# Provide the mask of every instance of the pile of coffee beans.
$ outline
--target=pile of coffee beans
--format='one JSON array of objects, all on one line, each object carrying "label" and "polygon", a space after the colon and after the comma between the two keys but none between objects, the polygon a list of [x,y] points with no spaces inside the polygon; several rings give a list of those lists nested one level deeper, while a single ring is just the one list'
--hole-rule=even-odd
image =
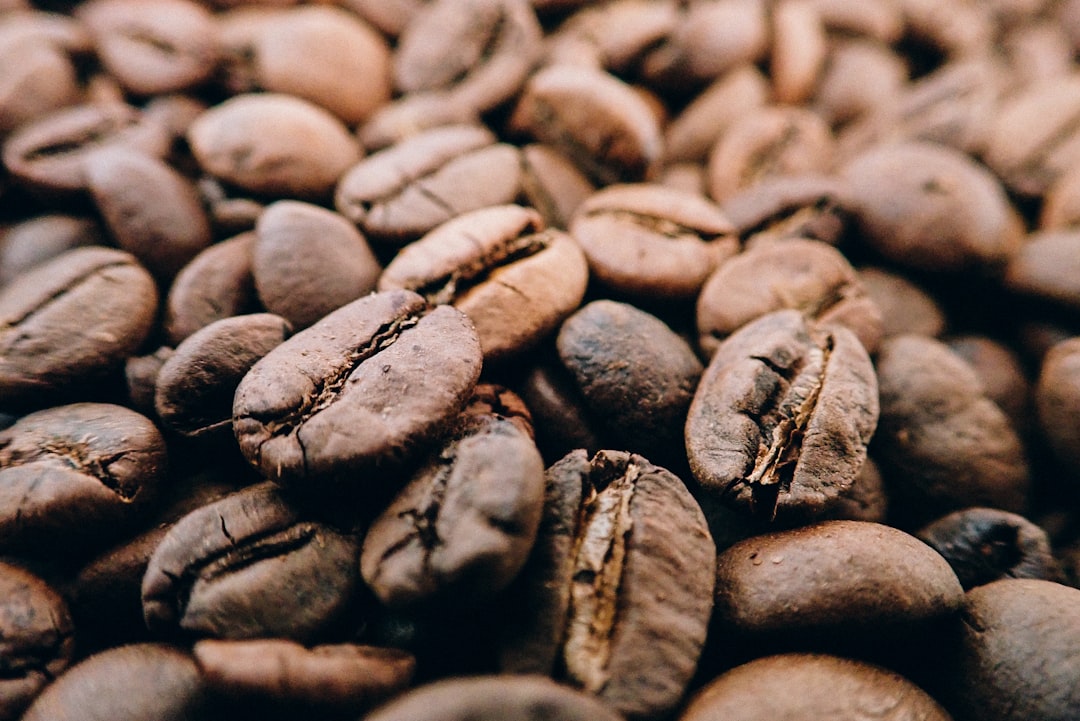
[{"label": "pile of coffee beans", "polygon": [[1080,0],[0,0],[0,721],[621,721],[1078,721],[1080,704]]}]

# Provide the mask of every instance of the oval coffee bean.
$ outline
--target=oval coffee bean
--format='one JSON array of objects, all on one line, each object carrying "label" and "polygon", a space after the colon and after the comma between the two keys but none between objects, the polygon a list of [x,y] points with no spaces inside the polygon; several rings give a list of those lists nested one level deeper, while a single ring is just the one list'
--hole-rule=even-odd
[{"label": "oval coffee bean", "polygon": [[1032,233],[1005,269],[1004,286],[1020,294],[1050,301],[1072,310],[1080,309],[1080,282],[1077,277],[1080,272],[1080,232],[1074,230]]},{"label": "oval coffee bean", "polygon": [[1080,590],[1044,580],[1008,579],[981,586],[968,592],[963,613],[957,661],[944,683],[954,696],[958,717],[991,721],[1019,721],[1023,719],[1039,719],[1043,721],[1072,721],[1080,710],[1080,660],[1076,652],[1080,639]]},{"label": "oval coffee bean", "polygon": [[165,479],[166,447],[160,433],[148,419],[122,406],[96,403],[81,403],[56,407],[26,415],[0,434],[0,547],[15,547],[43,552],[54,548],[76,550],[83,544],[105,541],[131,524],[158,493],[158,486]]},{"label": "oval coffee bean", "polygon": [[790,640],[806,636],[827,640],[856,636],[865,643],[888,632],[914,627],[920,622],[954,612],[963,604],[963,590],[948,563],[929,546],[902,531],[881,524],[853,521],[827,521],[815,525],[753,537],[732,545],[717,558],[717,580],[714,624],[725,631],[752,638]]},{"label": "oval coffee bean", "polygon": [[237,387],[233,410],[235,432],[243,455],[268,478],[288,485],[340,480],[354,487],[373,483],[363,473],[401,460],[439,433],[462,408],[478,379],[482,360],[479,342],[471,323],[460,311],[444,305],[431,310],[421,296],[405,290],[372,294],[342,307],[274,349],[254,366]]},{"label": "oval coffee bean", "polygon": [[35,266],[47,261],[66,251],[89,245],[104,245],[105,241],[99,224],[93,219],[61,214],[49,214],[36,216],[11,226],[2,233],[2,244],[0,248],[0,286],[9,283]]},{"label": "oval coffee bean", "polygon": [[158,416],[167,427],[188,437],[200,437],[231,430],[233,401],[237,385],[255,363],[283,341],[292,331],[287,320],[272,314],[254,314],[226,318],[206,326],[184,340],[163,364],[157,375],[154,406]]},{"label": "oval coffee bean", "polygon": [[882,313],[883,325],[883,338],[908,333],[934,337],[939,336],[945,331],[946,319],[943,311],[935,300],[917,285],[905,277],[877,267],[863,267],[858,269],[859,280]]},{"label": "oval coffee bean", "polygon": [[85,395],[88,391],[77,384],[97,378],[118,367],[128,355],[132,355],[150,333],[157,311],[157,290],[151,275],[128,253],[98,246],[71,250],[25,274],[0,290],[0,398],[7,405],[29,402],[41,403],[43,394]]},{"label": "oval coffee bean", "polygon": [[836,244],[850,224],[850,213],[846,206],[845,184],[833,176],[814,173],[803,173],[795,175],[783,175],[766,178],[727,198],[722,205],[722,210],[734,224],[741,239],[745,243],[768,239],[784,240],[802,238],[822,241],[831,245]]},{"label": "oval coffee bean", "polygon": [[750,513],[770,520],[780,517],[810,519],[828,510],[853,483],[863,462],[878,419],[878,391],[874,371],[865,349],[852,332],[842,327],[819,327],[809,324],[798,310],[785,310],[768,314],[742,327],[719,346],[703,376],[690,407],[685,429],[687,453],[692,471],[705,490]]},{"label": "oval coffee bean", "polygon": [[346,620],[356,601],[360,586],[357,538],[304,518],[283,498],[275,484],[264,483],[237,492],[188,514],[171,527],[152,555],[142,585],[143,610],[148,629],[161,633],[179,630],[193,635],[235,639],[277,637],[307,642],[324,635]]},{"label": "oval coffee bean", "polygon": [[522,193],[530,205],[541,213],[547,225],[561,229],[567,229],[575,211],[595,190],[593,186],[566,156],[549,146],[538,144],[528,144],[521,149],[522,169]]},{"label": "oval coffee bean", "polygon": [[[43,116],[79,102],[81,98],[81,90],[72,61],[64,51],[46,40],[0,31],[0,134],[6,135],[20,126]],[[34,92],[27,92],[27,88],[33,88]]]},{"label": "oval coffee bean", "polygon": [[0,668],[4,669],[0,683],[0,721],[17,721],[25,709],[44,687],[68,667],[74,653],[74,631],[71,618],[63,598],[40,578],[19,567],[0,562],[0,638],[4,639],[0,651]]},{"label": "oval coffee bean", "polygon": [[496,206],[467,213],[445,223],[402,250],[387,267],[377,282],[380,290],[408,289],[423,295],[431,305],[450,304],[466,314],[475,325],[486,362],[494,363],[533,347],[580,304],[586,289],[588,270],[584,255],[574,241],[563,232],[546,228],[538,212],[518,206]]},{"label": "oval coffee bean", "polygon": [[757,721],[829,719],[833,721],[862,721],[873,718],[887,718],[891,721],[952,721],[951,716],[927,693],[896,673],[859,661],[820,654],[785,654],[760,658],[728,671],[698,691],[678,721]]},{"label": "oval coffee bean", "polygon": [[164,328],[169,344],[176,345],[201,328],[217,320],[256,311],[258,305],[252,273],[252,251],[256,234],[248,232],[212,245],[200,253],[178,273],[170,287],[165,306]]},{"label": "oval coffee bean", "polygon": [[1035,400],[1040,427],[1056,458],[1072,469],[1080,469],[1080,427],[1074,422],[1080,409],[1080,338],[1070,338],[1054,345],[1045,355],[1035,391]]}]

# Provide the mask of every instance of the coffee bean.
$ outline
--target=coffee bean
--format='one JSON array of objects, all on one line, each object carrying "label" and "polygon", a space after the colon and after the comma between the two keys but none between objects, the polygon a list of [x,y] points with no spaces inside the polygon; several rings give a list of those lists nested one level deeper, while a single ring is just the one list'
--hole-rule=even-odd
[{"label": "coffee bean", "polygon": [[1074,421],[1080,406],[1080,339],[1072,338],[1058,343],[1049,349],[1043,361],[1035,391],[1035,401],[1040,427],[1056,457],[1072,468],[1080,468],[1080,434]]},{"label": "coffee bean", "polygon": [[922,289],[905,277],[878,267],[863,267],[858,269],[859,280],[882,314],[883,323],[882,332],[884,338],[909,333],[933,337],[941,335],[945,331],[946,321],[944,313],[935,300]]},{"label": "coffee bean", "polygon": [[806,101],[816,88],[827,53],[825,27],[816,3],[803,0],[783,0],[772,9],[772,21],[773,43],[770,60],[770,71],[773,77],[774,96],[779,103],[794,104]]},{"label": "coffee bean", "polygon": [[697,389],[686,423],[686,447],[692,471],[705,490],[748,512],[766,519],[781,517],[808,518],[824,512],[852,485],[866,456],[866,446],[877,424],[878,396],[874,371],[864,347],[850,331],[841,327],[820,327],[809,324],[797,310],[784,310],[765,315],[731,335],[718,347]]},{"label": "coffee bean", "polygon": [[439,433],[463,406],[478,377],[481,364],[480,344],[470,322],[461,312],[444,305],[431,310],[422,297],[408,291],[385,291],[354,301],[284,342],[256,364],[237,387],[233,410],[235,434],[245,457],[271,479],[289,485],[315,485],[332,479],[357,487],[375,483],[363,473],[401,461]]},{"label": "coffee bean", "polygon": [[1032,389],[1021,360],[1016,353],[1003,344],[988,337],[975,335],[949,337],[946,342],[951,350],[969,363],[982,383],[988,397],[996,403],[1006,414],[1016,430],[1022,434],[1028,430],[1031,422]]},{"label": "coffee bean", "polygon": [[[0,32],[0,116],[0,134],[6,134],[27,122],[80,101],[80,90],[72,60],[59,48],[42,38],[30,37],[22,33]],[[26,88],[33,88],[35,92],[26,92]]]},{"label": "coffee bean", "polygon": [[158,375],[163,365],[174,352],[173,348],[162,346],[151,354],[140,356],[131,356],[125,362],[124,370],[127,387],[127,396],[133,409],[147,416],[155,415],[154,399]]},{"label": "coffee bean", "polygon": [[548,44],[545,60],[547,64],[562,64],[593,67],[619,71],[640,64],[642,57],[674,31],[678,18],[677,8],[671,3],[623,3],[592,4],[572,14],[547,38]]},{"label": "coffee bean", "polygon": [[813,173],[769,177],[734,194],[723,202],[722,209],[732,222],[744,244],[766,239],[783,240],[794,238],[808,238],[836,245],[851,224],[851,212],[846,206],[846,186],[835,177]]},{"label": "coffee bean", "polygon": [[1080,308],[1080,285],[1077,281],[1077,271],[1080,266],[1080,234],[1074,230],[1062,230],[1031,234],[1006,267],[1004,282],[1006,287],[1021,294],[1047,300],[1072,309]]},{"label": "coffee bean", "polygon": [[176,345],[201,328],[223,318],[256,311],[257,303],[252,272],[252,251],[255,240],[255,233],[245,233],[211,246],[200,253],[178,273],[169,290],[165,308],[164,329],[169,343]]},{"label": "coffee bean", "polygon": [[3,233],[0,248],[0,285],[8,283],[34,267],[74,248],[90,245],[104,245],[103,235],[98,223],[89,218],[58,214],[37,216],[12,226]]},{"label": "coffee bean", "polygon": [[699,162],[705,160],[716,141],[740,116],[765,104],[769,92],[767,80],[757,68],[751,65],[741,65],[720,77],[701,93],[678,115],[666,127],[664,137],[664,157],[669,162],[685,160]]},{"label": "coffee bean", "polygon": [[[898,102],[907,77],[908,69],[901,56],[876,42],[861,38],[834,42],[829,51],[815,97],[815,108],[833,126],[854,120]],[[816,3],[825,21],[828,3]],[[853,5],[853,3],[831,3],[842,5]]]},{"label": "coffee bean", "polygon": [[81,395],[89,390],[78,385],[115,369],[142,344],[151,330],[157,308],[157,292],[152,277],[126,252],[89,246],[64,253],[30,271],[0,290],[0,397],[8,404],[43,402],[50,395]]},{"label": "coffee bean", "polygon": [[0,562],[0,635],[5,639],[0,655],[0,664],[6,670],[0,684],[0,720],[17,721],[23,711],[45,686],[64,671],[70,663],[74,652],[73,624],[64,599],[40,578],[16,566]]},{"label": "coffee bean", "polygon": [[522,172],[522,193],[530,205],[540,212],[548,226],[562,229],[567,229],[575,210],[596,190],[566,156],[549,146],[538,144],[530,144],[521,148]]},{"label": "coffee bean", "polygon": [[579,305],[585,293],[588,274],[586,259],[573,239],[560,231],[544,228],[543,220],[535,211],[517,206],[498,206],[469,212],[443,224],[402,250],[379,277],[378,287],[381,291],[408,289],[423,295],[431,305],[451,304],[469,317],[476,329],[486,361],[493,364],[533,347]]},{"label": "coffee bean", "polygon": [[305,517],[284,499],[274,484],[264,483],[233,494],[189,513],[171,528],[154,551],[142,583],[143,610],[148,628],[159,633],[182,632],[203,636],[240,639],[247,638],[280,637],[304,642],[314,640],[345,621],[356,601],[359,588],[358,539]]}]

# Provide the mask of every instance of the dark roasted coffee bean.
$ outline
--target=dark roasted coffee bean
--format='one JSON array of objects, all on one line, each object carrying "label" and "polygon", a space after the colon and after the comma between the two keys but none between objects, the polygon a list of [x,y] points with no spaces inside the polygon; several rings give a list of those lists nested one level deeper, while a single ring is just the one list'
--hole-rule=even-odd
[{"label": "dark roasted coffee bean", "polygon": [[879,427],[874,442],[874,453],[889,486],[891,497],[924,522],[949,510],[975,505],[987,505],[1021,513],[1026,505],[1030,478],[1022,444],[1003,411],[987,396],[972,367],[940,342],[923,336],[901,335],[883,341],[877,359],[881,412]]},{"label": "dark roasted coffee bean", "polygon": [[110,404],[81,403],[53,408],[26,415],[0,435],[0,546],[44,553],[58,548],[73,551],[87,544],[100,544],[130,526],[154,499],[165,476],[166,448],[160,433],[148,419],[128,409]]},{"label": "dark roasted coffee bean", "polygon": [[0,398],[8,405],[16,403],[40,403],[50,395],[85,395],[90,389],[78,386],[119,367],[143,342],[151,330],[157,310],[157,292],[153,279],[128,252],[89,246],[67,252],[25,274],[0,290]]},{"label": "dark roasted coffee bean", "polygon": [[283,343],[257,363],[238,386],[233,407],[235,432],[244,456],[270,479],[289,485],[308,485],[337,480],[354,487],[373,486],[374,480],[362,472],[399,462],[439,434],[461,409],[478,379],[482,359],[478,336],[466,316],[448,305],[430,309],[422,297],[409,291],[387,291],[354,301]]},{"label": "dark roasted coffee bean", "polygon": [[124,369],[128,395],[128,399],[132,408],[145,415],[153,417],[156,413],[154,399],[156,390],[157,378],[163,365],[174,352],[173,348],[166,346],[162,346],[152,353],[144,356],[131,356],[126,360]]},{"label": "dark roasted coffee bean", "polygon": [[193,659],[184,650],[160,644],[137,644],[111,649],[88,658],[72,668],[46,689],[23,716],[23,721],[145,721],[152,718],[161,721],[216,721],[225,717],[214,713],[215,707]]},{"label": "dark roasted coffee bean", "polygon": [[678,721],[773,721],[779,718],[795,720],[828,719],[835,721],[860,721],[885,714],[896,721],[952,721],[952,717],[927,693],[896,673],[860,661],[820,654],[784,654],[760,658],[732,669],[710,683],[694,696]]},{"label": "dark roasted coffee bean", "polygon": [[833,509],[825,513],[823,520],[847,520],[886,523],[888,516],[888,499],[881,475],[873,459],[868,457],[862,466],[851,487],[841,497]]},{"label": "dark roasted coffee bean", "polygon": [[298,330],[308,327],[332,311],[374,290],[381,268],[365,239],[356,228],[340,215],[317,206],[293,201],[280,201],[267,207],[256,224],[256,239],[252,251],[252,274],[259,299],[266,309],[285,318]]},{"label": "dark roasted coffee bean", "polygon": [[1080,640],[1080,590],[1041,580],[1008,579],[981,586],[968,592],[965,603],[956,665],[951,667],[945,683],[958,718],[985,721],[1018,721],[1035,718],[1047,721],[1072,721],[1080,710],[1080,687],[1076,683],[1080,670],[1075,651]]},{"label": "dark roasted coffee bean", "polygon": [[354,608],[360,587],[357,538],[305,518],[283,498],[275,484],[262,483],[195,510],[172,526],[152,555],[142,585],[143,610],[148,628],[161,634],[178,630],[193,635],[235,639],[273,637],[309,642],[334,630]]},{"label": "dark roasted coffee bean", "polygon": [[658,459],[679,461],[682,466],[682,430],[703,366],[688,344],[659,319],[630,305],[607,300],[599,300],[586,305],[565,321],[559,331],[556,342],[559,355],[594,418],[601,419],[609,433],[608,442],[639,451]]},{"label": "dark roasted coffee bean", "polygon": [[164,328],[168,341],[175,346],[196,331],[217,320],[258,310],[252,271],[252,250],[255,240],[255,233],[245,233],[211,246],[198,255],[178,273],[171,286],[166,301]]},{"label": "dark roasted coffee bean", "polygon": [[0,247],[0,285],[8,283],[32,268],[74,248],[90,245],[103,245],[103,235],[98,223],[91,219],[67,215],[54,214],[37,216],[12,226],[3,232]]},{"label": "dark roasted coffee bean", "polygon": [[398,607],[437,603],[440,607],[471,603],[494,596],[514,579],[532,549],[543,505],[544,474],[543,461],[530,436],[508,419],[490,413],[465,413],[446,442],[429,456],[386,510],[372,523],[365,537],[360,565],[366,583],[387,607]]},{"label": "dark roasted coffee bean", "polygon": [[1040,427],[1055,456],[1073,469],[1080,469],[1080,428],[1075,420],[1080,409],[1080,338],[1071,338],[1056,344],[1050,348],[1043,360],[1035,392],[1035,402]]},{"label": "dark roasted coffee bean", "polygon": [[1035,233],[1030,235],[1006,268],[1004,284],[1009,289],[1024,295],[1047,300],[1073,310],[1080,309],[1080,235],[1075,229]]},{"label": "dark roasted coffee bean", "polygon": [[801,239],[760,243],[723,263],[709,278],[698,297],[696,313],[700,347],[710,355],[726,337],[750,321],[773,311],[791,308],[801,311],[811,323],[841,325],[852,331],[870,354],[875,352],[882,336],[882,317],[880,311],[862,286],[855,271],[840,252],[825,243]]},{"label": "dark roasted coffee bean", "polygon": [[628,184],[609,187],[594,194],[580,206],[571,223],[570,232],[581,246],[589,262],[590,270],[597,280],[617,292],[635,297],[681,299],[695,297],[710,273],[738,250],[738,242],[733,233],[734,227],[718,207],[702,197],[654,184]]},{"label": "dark roasted coffee bean", "polygon": [[1032,389],[1021,360],[1013,350],[999,342],[985,336],[966,335],[953,337],[946,340],[951,350],[969,363],[982,383],[987,396],[997,404],[1006,414],[1016,430],[1022,434],[1028,430],[1031,420]]},{"label": "dark roasted coffee bean", "polygon": [[274,314],[255,314],[226,318],[206,326],[184,340],[163,364],[156,378],[154,407],[161,422],[170,429],[190,437],[200,437],[224,433],[231,435],[233,401],[237,385],[254,364],[282,342],[291,332],[291,325],[284,319]]},{"label": "dark roasted coffee bean", "polygon": [[965,590],[1004,578],[1031,578],[1058,581],[1062,573],[1052,553],[1049,540],[1044,530],[1021,516],[992,508],[970,508],[947,515],[920,529],[916,535],[943,556],[953,569]]},{"label": "dark roasted coffee bean", "polygon": [[712,602],[715,549],[700,508],[677,477],[637,455],[603,450],[590,459],[579,449],[549,468],[545,515],[534,552],[515,587],[504,627],[501,666],[513,672],[558,674],[569,683],[590,692],[629,718],[652,718],[672,710],[686,690],[701,653]]},{"label": "dark roasted coffee bean", "polygon": [[0,637],[4,638],[0,651],[0,666],[4,671],[0,684],[0,721],[17,721],[25,709],[44,687],[68,667],[74,652],[73,623],[63,598],[40,578],[19,567],[0,562]]},{"label": "dark roasted coffee bean", "polygon": [[586,449],[591,455],[602,448],[599,423],[590,417],[570,375],[559,362],[546,358],[530,370],[523,381],[520,390],[535,420],[535,429],[538,446],[548,464],[553,463],[575,449]]},{"label": "dark roasted coffee bean", "polygon": [[866,456],[866,447],[879,418],[877,384],[869,356],[854,334],[842,327],[820,327],[809,324],[798,310],[784,310],[765,315],[731,335],[718,347],[697,389],[686,423],[686,446],[691,469],[704,489],[755,515],[766,518],[810,518],[827,511],[851,487]]},{"label": "dark roasted coffee bean", "polygon": [[541,717],[544,721],[618,721],[623,718],[608,706],[585,694],[555,683],[547,679],[531,677],[491,676],[448,680],[420,687],[385,705],[367,718],[371,721],[472,721],[499,719],[503,721],[533,721]]},{"label": "dark roasted coffee bean", "polygon": [[378,288],[383,291],[405,289],[422,294],[431,305],[451,304],[467,315],[475,326],[486,362],[497,362],[531,348],[552,331],[580,304],[586,289],[588,270],[586,259],[572,238],[559,230],[546,229],[538,212],[518,206],[497,206],[466,213],[442,225],[402,250],[379,277]]},{"label": "dark roasted coffee bean", "polygon": [[945,331],[946,319],[943,311],[932,297],[917,285],[905,277],[877,267],[863,267],[858,270],[860,282],[881,311],[883,322],[882,335],[888,337],[909,333],[933,337],[941,335]]}]

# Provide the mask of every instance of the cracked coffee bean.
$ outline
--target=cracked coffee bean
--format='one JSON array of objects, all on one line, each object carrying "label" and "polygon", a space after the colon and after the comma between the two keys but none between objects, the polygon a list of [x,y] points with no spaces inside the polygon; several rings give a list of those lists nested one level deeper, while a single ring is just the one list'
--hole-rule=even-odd
[{"label": "cracked coffee bean", "polygon": [[811,325],[798,310],[784,310],[765,315],[732,334],[718,347],[696,391],[686,423],[686,447],[692,471],[706,492],[719,496],[732,505],[764,519],[809,519],[826,512],[851,487],[866,456],[867,446],[878,420],[878,393],[874,370],[864,347],[847,328]]},{"label": "cracked coffee bean", "polygon": [[0,562],[0,636],[3,640],[0,655],[0,721],[17,721],[24,710],[43,688],[68,668],[74,653],[74,630],[71,618],[63,598],[40,578],[19,567]]},{"label": "cracked coffee bean", "polygon": [[405,289],[421,294],[431,305],[450,304],[467,315],[476,328],[486,363],[496,363],[533,347],[576,308],[585,294],[588,272],[585,258],[575,241],[561,231],[546,228],[538,212],[518,206],[497,206],[469,212],[440,226],[400,251],[379,278],[378,287],[381,291]]},{"label": "cracked coffee bean", "polygon": [[387,291],[356,300],[288,339],[255,364],[237,387],[233,408],[234,430],[243,455],[268,478],[286,485],[315,486],[334,481],[356,488],[371,488],[378,483],[372,472],[398,464],[443,431],[464,405],[479,376],[482,359],[479,340],[466,315],[446,305],[431,309],[422,297],[409,291]]},{"label": "cracked coffee bean", "polygon": [[361,583],[358,564],[359,544],[355,537],[303,516],[272,483],[262,483],[198,508],[174,524],[152,554],[142,585],[143,611],[148,629],[159,634],[175,633],[236,639],[274,637],[310,642],[346,623],[356,604]]},{"label": "cracked coffee bean", "polygon": [[602,450],[591,459],[580,449],[547,470],[547,505],[534,552],[511,591],[513,600],[502,624],[501,668],[516,673],[555,673],[566,682],[586,690],[629,718],[651,718],[673,710],[697,667],[712,606],[713,576],[701,570],[714,567],[715,549],[701,510],[678,477],[634,454]]},{"label": "cracked coffee bean", "polygon": [[76,553],[108,541],[129,529],[155,498],[165,477],[166,447],[159,431],[148,419],[124,407],[98,403],[82,403],[45,409],[25,416],[0,433],[0,547],[41,555],[49,552]]}]

